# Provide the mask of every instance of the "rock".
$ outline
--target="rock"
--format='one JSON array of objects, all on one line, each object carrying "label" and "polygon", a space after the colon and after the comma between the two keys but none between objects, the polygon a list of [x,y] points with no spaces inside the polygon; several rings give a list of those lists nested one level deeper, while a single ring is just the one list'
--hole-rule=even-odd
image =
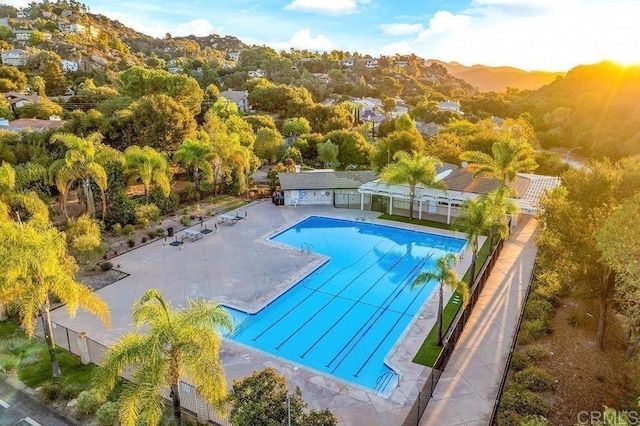
[{"label": "rock", "polygon": [[66,406],[69,408],[73,408],[76,407],[77,403],[77,399],[73,399],[69,400]]},{"label": "rock", "polygon": [[96,55],[92,55],[91,58],[92,61],[101,66],[106,66],[108,63],[105,59],[101,57]]}]

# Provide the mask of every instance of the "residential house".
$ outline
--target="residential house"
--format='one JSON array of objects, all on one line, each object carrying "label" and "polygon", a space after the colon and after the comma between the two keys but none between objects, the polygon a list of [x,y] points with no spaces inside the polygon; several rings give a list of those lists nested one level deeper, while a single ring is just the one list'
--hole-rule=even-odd
[{"label": "residential house", "polygon": [[225,99],[230,102],[232,102],[236,104],[239,111],[248,112],[249,110],[248,95],[248,91],[226,90],[219,94],[219,96]]},{"label": "residential house", "polygon": [[332,205],[336,207],[344,207],[359,208],[361,199],[358,188],[365,183],[375,179],[377,173],[370,171],[344,171],[322,170],[315,170],[296,173],[278,173],[280,185],[284,193],[284,205]]},{"label": "residential house", "polygon": [[19,49],[14,49],[10,50],[0,52],[1,59],[3,64],[7,65],[16,66],[23,66],[27,64],[28,54],[25,50]]},{"label": "residential house", "polygon": [[29,103],[35,102],[39,100],[39,95],[28,95],[23,93],[13,92],[8,92],[3,94],[3,95],[10,105],[13,112],[15,109],[20,108]]},{"label": "residential house", "polygon": [[44,131],[50,129],[56,129],[65,125],[66,121],[61,120],[58,116],[51,116],[49,120],[45,120],[34,118],[24,118],[11,121],[7,123],[7,120],[0,119],[0,129],[16,132],[20,132],[25,130],[34,131]]},{"label": "residential house", "polygon": [[406,60],[396,60],[394,65],[400,68],[406,68],[408,65],[408,61]]},{"label": "residential house", "polygon": [[63,72],[67,72],[69,71],[74,72],[78,71],[79,66],[77,62],[63,59],[62,61],[61,59],[61,67]]},{"label": "residential house", "polygon": [[19,29],[15,29],[11,32],[13,32],[14,36],[17,41],[28,41],[30,37],[33,32],[33,30]]},{"label": "residential house", "polygon": [[6,27],[10,27],[9,23],[9,19],[7,18],[0,18],[0,26]]},{"label": "residential house", "polygon": [[315,79],[325,83],[329,83],[331,80],[331,79],[327,73],[312,73],[312,75]]},{"label": "residential house", "polygon": [[72,34],[83,34],[87,32],[87,27],[81,24],[69,22],[63,22],[59,23],[58,27],[61,32]]},{"label": "residential house", "polygon": [[227,58],[232,61],[239,61],[241,52],[237,51],[229,51],[227,55]]},{"label": "residential house", "polygon": [[365,67],[368,68],[374,68],[378,67],[378,60],[376,59],[373,59],[369,60],[365,60]]},{"label": "residential house", "polygon": [[462,115],[463,113],[460,108],[461,108],[459,103],[449,100],[447,101],[439,102],[438,107],[439,111],[449,111],[457,113]]},{"label": "residential house", "polygon": [[435,136],[439,131],[440,126],[434,122],[426,123],[416,121],[416,127],[419,132],[423,135],[428,137]]},{"label": "residential house", "polygon": [[342,62],[342,65],[346,67],[353,67],[354,63],[354,60],[352,59],[347,59]]},{"label": "residential house", "polygon": [[256,70],[248,71],[248,76],[251,78],[262,78],[266,75],[264,70],[258,69]]},{"label": "residential house", "polygon": [[18,20],[19,19],[26,19],[27,17],[27,13],[23,11],[18,11],[16,16]]}]

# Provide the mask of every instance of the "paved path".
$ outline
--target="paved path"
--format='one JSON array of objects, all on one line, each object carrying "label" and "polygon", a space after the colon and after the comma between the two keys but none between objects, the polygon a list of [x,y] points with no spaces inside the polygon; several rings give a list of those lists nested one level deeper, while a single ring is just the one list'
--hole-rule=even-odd
[{"label": "paved path", "polygon": [[520,223],[516,231],[506,243],[493,271],[478,301],[449,362],[420,421],[420,426],[472,426],[487,425],[493,408],[517,323],[518,318],[533,268],[537,251],[533,237],[538,222],[534,219],[529,219]]},{"label": "paved path", "polygon": [[0,381],[0,426],[16,425],[47,426],[66,426],[74,424],[63,419],[48,407],[2,381]]}]

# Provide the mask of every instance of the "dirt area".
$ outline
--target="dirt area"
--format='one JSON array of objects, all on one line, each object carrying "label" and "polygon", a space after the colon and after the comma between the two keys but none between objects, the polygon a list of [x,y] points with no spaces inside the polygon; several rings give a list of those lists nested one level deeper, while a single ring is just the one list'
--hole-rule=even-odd
[{"label": "dirt area", "polygon": [[547,395],[548,402],[552,402],[552,407],[548,417],[550,425],[565,425],[576,424],[580,411],[603,411],[603,405],[620,409],[629,409],[633,396],[637,394],[637,385],[640,378],[639,368],[632,363],[625,361],[625,341],[620,320],[610,313],[605,338],[605,351],[598,350],[594,342],[597,328],[598,308],[596,303],[570,299],[565,299],[557,310],[553,322],[553,333],[535,342],[547,348],[553,354],[537,362],[538,365],[550,371],[557,380],[556,389],[553,395]]}]

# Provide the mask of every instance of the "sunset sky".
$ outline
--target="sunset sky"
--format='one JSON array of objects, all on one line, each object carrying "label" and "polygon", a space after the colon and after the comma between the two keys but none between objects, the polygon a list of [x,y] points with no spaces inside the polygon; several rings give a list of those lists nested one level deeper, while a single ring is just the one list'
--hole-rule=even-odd
[{"label": "sunset sky", "polygon": [[[626,64],[640,62],[640,26],[637,22],[640,12],[640,2],[636,0],[331,0],[185,0],[179,1],[157,0],[86,0],[91,12],[104,14],[146,34],[163,37],[170,32],[173,36],[218,34],[235,36],[249,44],[266,44],[278,50],[293,48],[323,51],[337,49],[374,55],[413,53],[424,58],[459,62],[464,64],[509,65],[528,70],[564,71],[576,65],[610,59]],[[25,6],[29,0],[0,0],[16,6]]]}]

